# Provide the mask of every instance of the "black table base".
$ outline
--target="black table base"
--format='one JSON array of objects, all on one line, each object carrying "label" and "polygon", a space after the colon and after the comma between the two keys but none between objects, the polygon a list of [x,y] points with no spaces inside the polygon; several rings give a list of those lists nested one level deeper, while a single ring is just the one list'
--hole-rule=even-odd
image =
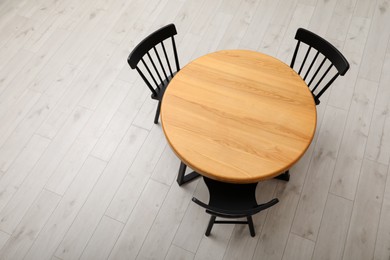
[{"label": "black table base", "polygon": [[200,176],[200,174],[194,171],[190,172],[191,173],[185,174],[185,173],[187,166],[182,162],[181,162],[177,178],[177,182],[179,185],[180,186],[185,183],[189,182],[195,179]]}]

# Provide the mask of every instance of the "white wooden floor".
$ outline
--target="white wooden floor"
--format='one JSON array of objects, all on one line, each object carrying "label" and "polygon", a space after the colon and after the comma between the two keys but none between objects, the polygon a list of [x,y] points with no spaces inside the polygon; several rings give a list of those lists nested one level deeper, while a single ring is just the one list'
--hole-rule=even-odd
[{"label": "white wooden floor", "polygon": [[[0,0],[0,259],[241,259],[377,259],[390,259],[390,0],[67,0]],[[294,34],[298,27],[308,28],[332,42],[345,54],[351,65],[350,71],[327,92],[318,108],[318,125],[315,140],[303,159],[291,169],[292,178],[289,183],[273,180],[258,185],[258,202],[276,197],[281,200],[279,204],[255,216],[257,236],[252,239],[246,226],[216,225],[210,237],[203,236],[209,218],[202,209],[190,201],[193,195],[207,202],[208,194],[201,179],[179,188],[175,180],[179,162],[168,147],[160,125],[152,124],[156,103],[151,99],[147,88],[127,65],[126,58],[134,46],[150,32],[173,21],[178,30],[177,43],[182,66],[196,57],[219,49],[238,48],[258,50],[289,62],[295,45]]]}]

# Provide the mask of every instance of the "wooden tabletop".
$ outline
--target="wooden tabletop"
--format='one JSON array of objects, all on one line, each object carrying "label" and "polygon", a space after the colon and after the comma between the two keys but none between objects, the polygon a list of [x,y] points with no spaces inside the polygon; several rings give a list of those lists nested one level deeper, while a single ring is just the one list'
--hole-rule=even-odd
[{"label": "wooden tabletop", "polygon": [[199,173],[210,178],[222,181],[236,183],[249,183],[272,178],[290,168],[304,154],[311,142],[316,128],[316,107],[310,91],[301,77],[286,64],[273,57],[253,51],[241,50],[228,50],[208,54],[193,61],[180,70],[170,83],[164,95],[161,110],[161,119],[164,132],[170,145],[178,157],[187,165]]}]

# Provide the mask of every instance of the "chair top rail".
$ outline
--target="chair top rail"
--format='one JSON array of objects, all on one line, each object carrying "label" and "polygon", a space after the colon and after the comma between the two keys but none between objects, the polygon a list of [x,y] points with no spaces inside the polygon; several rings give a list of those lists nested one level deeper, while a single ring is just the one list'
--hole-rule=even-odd
[{"label": "chair top rail", "polygon": [[343,75],[347,72],[349,68],[349,64],[348,62],[341,52],[330,43],[326,40],[319,36],[303,28],[299,28],[296,33],[295,39],[308,45],[314,48],[319,51],[331,61],[334,65],[341,75]]},{"label": "chair top rail", "polygon": [[161,28],[148,36],[137,45],[133,50],[128,57],[128,63],[132,69],[135,69],[138,63],[145,54],[155,46],[159,43],[177,34],[177,32],[174,24],[170,24]]}]

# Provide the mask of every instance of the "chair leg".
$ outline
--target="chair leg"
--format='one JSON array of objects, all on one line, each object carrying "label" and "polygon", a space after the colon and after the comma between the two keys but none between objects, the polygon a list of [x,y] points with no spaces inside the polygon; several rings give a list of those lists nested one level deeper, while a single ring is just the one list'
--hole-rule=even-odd
[{"label": "chair leg", "polygon": [[211,216],[209,222],[207,229],[205,233],[206,236],[209,236],[214,223],[216,218],[216,216]]},{"label": "chair leg", "polygon": [[161,102],[159,99],[158,105],[156,111],[154,122],[154,124],[158,124],[158,121],[160,113],[161,106]]},{"label": "chair leg", "polygon": [[250,232],[250,234],[253,238],[255,235],[255,231],[253,222],[252,217],[253,216],[248,216],[247,219]]}]

